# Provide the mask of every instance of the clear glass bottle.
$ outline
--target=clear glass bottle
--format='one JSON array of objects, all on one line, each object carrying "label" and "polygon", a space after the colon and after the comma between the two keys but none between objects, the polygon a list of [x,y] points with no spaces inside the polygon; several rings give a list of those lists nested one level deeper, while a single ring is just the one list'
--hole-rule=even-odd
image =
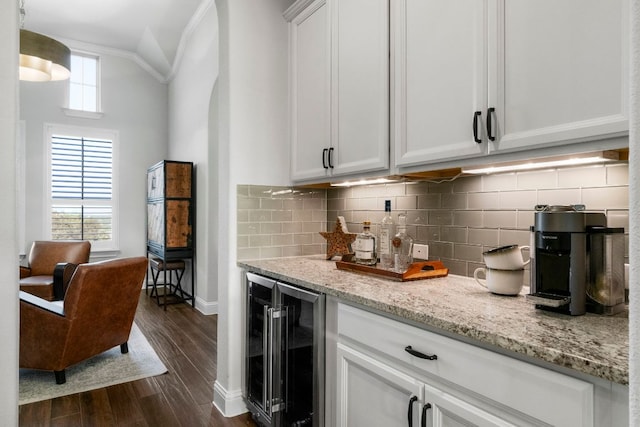
[{"label": "clear glass bottle", "polygon": [[363,221],[363,232],[357,235],[353,246],[355,253],[355,262],[360,264],[371,265],[376,265],[377,258],[376,253],[376,240],[374,235],[370,231],[370,221]]},{"label": "clear glass bottle", "polygon": [[413,262],[412,254],[413,250],[413,238],[406,233],[406,214],[398,214],[398,220],[397,233],[392,240],[392,252],[394,256],[394,271],[401,273],[405,272]]},{"label": "clear glass bottle", "polygon": [[385,200],[385,215],[382,219],[380,225],[380,229],[378,243],[378,255],[380,262],[380,267],[386,269],[392,270],[394,267],[394,256],[391,249],[391,242],[393,238],[395,230],[394,229],[394,222],[391,216],[391,200]]}]

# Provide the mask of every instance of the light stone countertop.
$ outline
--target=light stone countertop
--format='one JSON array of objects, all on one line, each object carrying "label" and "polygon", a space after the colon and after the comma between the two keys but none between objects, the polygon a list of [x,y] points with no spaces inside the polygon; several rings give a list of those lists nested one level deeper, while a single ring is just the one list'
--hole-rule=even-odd
[{"label": "light stone countertop", "polygon": [[325,260],[325,256],[312,256],[237,262],[241,268],[336,297],[341,300],[370,308],[436,331],[440,330],[451,336],[460,336],[467,341],[522,356],[526,359],[538,360],[625,385],[628,385],[628,315],[626,311],[616,316],[602,316],[591,314],[580,316],[570,316],[538,310],[521,295],[514,297],[493,295],[471,278],[453,275],[442,278],[405,282],[398,282],[348,271],[338,270],[334,262]]}]

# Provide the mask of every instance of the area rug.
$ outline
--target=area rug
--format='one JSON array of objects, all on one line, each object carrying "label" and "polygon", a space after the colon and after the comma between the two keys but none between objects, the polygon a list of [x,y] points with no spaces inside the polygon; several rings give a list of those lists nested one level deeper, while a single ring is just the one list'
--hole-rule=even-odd
[{"label": "area rug", "polygon": [[19,376],[19,405],[40,401],[91,390],[162,374],[167,372],[166,368],[135,323],[134,322],[128,343],[129,350],[128,354],[122,354],[119,345],[101,354],[66,369],[66,383],[60,385],[56,384],[53,372],[27,369],[20,369]]}]

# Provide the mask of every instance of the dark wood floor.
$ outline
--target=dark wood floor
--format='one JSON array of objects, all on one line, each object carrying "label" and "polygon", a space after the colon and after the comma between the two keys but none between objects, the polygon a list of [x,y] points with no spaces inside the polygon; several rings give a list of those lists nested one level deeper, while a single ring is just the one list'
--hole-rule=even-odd
[{"label": "dark wood floor", "polygon": [[232,418],[224,418],[212,404],[214,381],[216,377],[217,316],[205,316],[187,304],[169,305],[166,312],[155,304],[143,291],[136,316],[136,322],[169,371],[165,374],[132,382],[54,399],[20,406],[19,411],[20,426],[85,427],[112,426],[146,426],[153,427],[176,426],[192,427],[199,426],[219,426],[224,427],[255,426],[248,414]]}]

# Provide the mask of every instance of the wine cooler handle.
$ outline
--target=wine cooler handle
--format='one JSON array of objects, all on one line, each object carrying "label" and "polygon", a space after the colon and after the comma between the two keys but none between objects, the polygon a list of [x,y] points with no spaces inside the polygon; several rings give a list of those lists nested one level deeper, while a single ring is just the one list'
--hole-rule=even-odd
[{"label": "wine cooler handle", "polygon": [[269,327],[269,334],[268,349],[267,353],[268,361],[267,365],[268,367],[268,375],[269,379],[267,400],[267,411],[270,417],[272,416],[273,412],[273,389],[275,381],[273,381],[274,367],[273,338],[272,333],[273,335],[274,327],[273,322],[274,320],[273,315],[274,309],[270,307],[267,311],[267,316]]},{"label": "wine cooler handle", "polygon": [[487,111],[487,121],[486,126],[487,124],[487,129],[488,139],[491,141],[495,141],[496,139],[495,135],[493,135],[493,127],[492,118],[494,114],[495,110],[495,108],[494,107],[490,107]]},{"label": "wine cooler handle", "polygon": [[481,143],[482,141],[478,136],[478,124],[481,113],[480,111],[476,111],[475,113],[474,111],[473,125],[473,129],[474,141],[477,143]]},{"label": "wine cooler handle", "polygon": [[324,169],[328,169],[327,163],[327,159],[329,150],[330,149],[324,148],[322,152],[322,161],[323,167]]},{"label": "wine cooler handle", "polygon": [[427,411],[433,406],[429,403],[427,403],[423,406],[422,413],[421,427],[427,427]]},{"label": "wine cooler handle", "polygon": [[430,360],[437,360],[437,355],[434,354],[432,355],[425,354],[416,350],[412,349],[412,346],[407,346],[406,348],[405,346],[405,351],[416,357],[423,359]]},{"label": "wine cooler handle", "polygon": [[409,401],[408,410],[408,426],[411,427],[413,426],[413,404],[418,400],[418,396],[412,396]]},{"label": "wine cooler handle", "polygon": [[263,381],[262,386],[263,390],[262,397],[262,408],[267,409],[267,402],[269,402],[268,390],[269,388],[269,373],[266,368],[269,363],[269,353],[268,348],[270,341],[269,320],[269,308],[266,304],[263,307],[263,347],[262,345],[263,353],[263,363],[262,367],[263,375]]},{"label": "wine cooler handle", "polygon": [[[290,340],[289,333],[289,306],[286,306],[281,309],[281,318],[280,322],[281,328],[284,328],[284,338],[285,342],[281,351],[284,353],[284,364],[285,374],[284,372],[285,395],[283,399],[281,399],[279,410],[284,410],[286,406],[290,401],[289,396],[289,359],[289,344]],[[282,391],[280,394],[282,398]]]}]

